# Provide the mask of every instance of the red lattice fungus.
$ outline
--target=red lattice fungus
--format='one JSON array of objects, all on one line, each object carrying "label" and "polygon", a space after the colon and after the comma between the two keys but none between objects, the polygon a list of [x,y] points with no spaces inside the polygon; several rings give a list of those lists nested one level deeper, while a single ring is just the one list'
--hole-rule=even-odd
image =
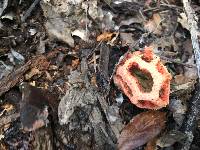
[{"label": "red lattice fungus", "polygon": [[118,66],[117,64],[114,77],[114,82],[124,93],[129,98],[132,103],[141,108],[154,109],[159,109],[169,104],[170,82],[171,78],[172,78],[170,73],[168,72],[166,67],[162,64],[159,57],[154,54],[153,55],[153,51],[150,47],[146,47],[143,51],[137,51],[132,53],[130,52],[126,53],[124,57],[120,60]]}]

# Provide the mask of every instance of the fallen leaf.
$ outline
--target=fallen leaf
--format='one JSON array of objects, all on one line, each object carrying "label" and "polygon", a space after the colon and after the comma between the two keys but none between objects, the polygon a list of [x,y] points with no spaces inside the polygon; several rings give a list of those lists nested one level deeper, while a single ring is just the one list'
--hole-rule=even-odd
[{"label": "fallen leaf", "polygon": [[0,134],[0,140],[2,140],[5,136],[2,134]]},{"label": "fallen leaf", "polygon": [[153,139],[147,143],[146,148],[145,146],[145,150],[156,150],[156,144],[157,138],[155,138]]},{"label": "fallen leaf", "polygon": [[9,74],[10,74],[10,71],[11,73],[14,67],[9,65],[7,65],[2,61],[0,61],[0,79],[1,79]]},{"label": "fallen leaf", "polygon": [[81,38],[83,40],[87,41],[88,40],[87,36],[87,32],[84,30],[76,30],[71,33],[72,35],[73,36],[77,36]]},{"label": "fallen leaf", "polygon": [[23,83],[21,86],[22,94],[22,100],[20,103],[20,119],[24,130],[27,131],[33,131],[39,128],[40,128],[48,123],[48,119],[47,118],[49,114],[48,109],[50,106],[54,114],[51,115],[57,115],[57,108],[58,104],[57,102],[57,98],[55,95],[44,89],[42,89],[32,86],[27,83]]},{"label": "fallen leaf", "polygon": [[7,13],[2,16],[1,15],[1,19],[7,19],[13,21],[16,16],[15,15],[13,12],[9,12]]},{"label": "fallen leaf", "polygon": [[132,34],[128,33],[125,33],[121,32],[120,34],[120,38],[122,42],[122,46],[125,46],[133,44],[133,46],[135,42],[136,42],[133,38]]},{"label": "fallen leaf", "polygon": [[8,112],[14,109],[14,106],[10,104],[6,104],[2,106],[1,106],[3,110],[0,112],[0,116],[2,116],[6,110],[6,112]]},{"label": "fallen leaf", "polygon": [[9,0],[3,0],[2,2],[1,0],[0,11],[0,16],[3,14],[4,10],[8,7],[9,3]]},{"label": "fallen leaf", "polygon": [[192,81],[191,80],[191,79],[186,76],[182,75],[184,74],[181,74],[174,76],[174,80],[175,84],[179,85],[184,84]]},{"label": "fallen leaf", "polygon": [[97,41],[99,42],[100,41],[110,41],[116,33],[105,32],[103,33],[97,37]]},{"label": "fallen leaf", "polygon": [[183,122],[185,116],[184,116],[187,110],[187,107],[186,102],[178,98],[174,97],[173,96],[170,100],[169,106],[169,110],[173,113],[173,117],[177,124],[181,126]]},{"label": "fallen leaf", "polygon": [[2,106],[4,109],[5,110],[8,112],[14,109],[14,106],[11,104],[6,104]]},{"label": "fallen leaf", "polygon": [[178,22],[181,23],[182,27],[188,30],[189,30],[189,27],[186,14],[184,13],[180,13],[180,17],[178,18]]},{"label": "fallen leaf", "polygon": [[[182,74],[178,74],[180,75],[175,75],[174,78],[171,83],[173,85],[171,89],[171,93],[173,93],[177,91],[186,91],[184,92],[188,91],[188,92],[193,90],[194,88],[195,82],[196,84],[196,79],[194,78],[192,78],[188,75]],[[192,72],[191,70],[191,74],[193,74]]]},{"label": "fallen leaf", "polygon": [[153,15],[152,19],[148,20],[144,25],[144,27],[147,31],[152,32],[155,34],[156,34],[160,35],[161,33],[162,28],[161,28],[160,24],[161,22],[161,18],[159,14],[157,13],[153,14]]},{"label": "fallen leaf", "polygon": [[[184,67],[184,75],[189,78],[195,80],[198,78],[197,69],[196,67],[188,68],[190,67]],[[191,58],[190,57],[186,63],[187,64],[192,65],[196,65],[194,63],[195,59],[193,55]]]},{"label": "fallen leaf", "polygon": [[[167,36],[169,37],[164,37],[156,38],[151,45],[155,51],[155,53],[160,53],[162,50],[162,56],[171,57],[173,57],[175,54],[175,56],[177,55],[176,51],[178,50],[177,41],[176,43],[173,36]],[[174,51],[173,53],[171,47],[175,48],[174,49]]]},{"label": "fallen leaf", "polygon": [[7,149],[6,145],[2,142],[1,144],[0,142],[0,149],[3,150],[7,150]]},{"label": "fallen leaf", "polygon": [[133,149],[142,145],[146,143],[158,135],[165,126],[166,117],[164,112],[154,111],[147,111],[135,116],[124,128],[122,131],[118,140],[118,149],[121,150],[128,150]]},{"label": "fallen leaf", "polygon": [[159,145],[157,146],[164,148],[162,147],[167,147],[172,146],[175,142],[179,142],[185,138],[186,138],[186,135],[183,133],[179,131],[175,130],[172,130],[170,131],[166,134],[161,137],[157,140],[156,145]]},{"label": "fallen leaf", "polygon": [[16,62],[18,64],[23,64],[25,59],[24,56],[19,53],[13,49],[11,47],[10,53],[8,53],[8,57],[11,63],[13,63],[15,66]]}]

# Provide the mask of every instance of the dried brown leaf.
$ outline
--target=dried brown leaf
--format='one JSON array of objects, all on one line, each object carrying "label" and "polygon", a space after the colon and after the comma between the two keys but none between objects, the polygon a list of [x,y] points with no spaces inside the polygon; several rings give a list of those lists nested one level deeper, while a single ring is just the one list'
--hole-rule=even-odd
[{"label": "dried brown leaf", "polygon": [[116,33],[105,32],[103,33],[97,37],[97,41],[110,41]]},{"label": "dried brown leaf", "polygon": [[152,32],[155,34],[156,34],[160,35],[161,33],[162,28],[161,28],[160,24],[161,22],[161,18],[159,14],[158,13],[154,13],[156,14],[153,14],[152,20],[151,18],[148,22],[145,23],[144,27],[147,31]]},{"label": "dried brown leaf", "polygon": [[157,138],[155,138],[153,139],[147,143],[146,148],[145,146],[145,150],[156,150],[156,144]]},{"label": "dried brown leaf", "polygon": [[48,118],[47,118],[49,114],[48,108],[50,107],[52,110],[52,114],[53,118],[56,114],[57,116],[57,105],[58,107],[57,95],[47,90],[38,88],[30,85],[27,83],[22,83],[21,87],[22,93],[22,100],[20,103],[20,120],[25,131],[33,131],[43,126],[48,123]]},{"label": "dried brown leaf", "polygon": [[158,135],[165,126],[166,117],[164,112],[154,111],[146,111],[148,112],[144,112],[134,117],[133,118],[125,127],[122,131],[118,140],[118,149],[123,150],[128,150],[133,149],[146,143]]},{"label": "dried brown leaf", "polygon": [[[175,75],[174,78],[171,83],[173,84],[171,85],[173,85],[171,89],[171,93],[178,91],[182,91],[182,90],[186,92],[187,90],[188,92],[193,90],[194,88],[194,86],[196,82],[195,78],[193,79],[187,75],[187,76],[183,74],[178,74],[180,75]],[[192,70],[191,73],[192,75]]]},{"label": "dried brown leaf", "polygon": [[186,76],[182,75],[184,74],[181,74],[174,76],[174,80],[175,84],[179,85],[184,84],[192,81],[191,80],[191,79]]}]

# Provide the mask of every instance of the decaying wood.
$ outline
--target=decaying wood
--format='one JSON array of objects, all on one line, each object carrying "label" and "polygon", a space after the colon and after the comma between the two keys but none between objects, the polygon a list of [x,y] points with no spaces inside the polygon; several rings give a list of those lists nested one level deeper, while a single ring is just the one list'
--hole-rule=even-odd
[{"label": "decaying wood", "polygon": [[20,67],[10,74],[2,79],[0,82],[0,96],[4,93],[8,91],[8,90],[16,85],[22,78],[24,73],[30,68],[32,62],[31,60],[29,61],[24,65]]},{"label": "decaying wood", "polygon": [[[200,98],[200,84],[199,81],[196,87],[196,91],[194,95],[190,101],[190,103],[186,117],[183,124],[181,128],[181,131],[186,134],[187,138],[183,145],[181,147],[182,150],[189,150],[194,136],[193,137],[194,128],[195,130],[196,119],[199,114]],[[198,35],[197,17],[195,14],[195,12],[191,6],[191,3],[187,0],[183,0],[183,3],[187,17],[188,21],[189,28],[191,35],[192,44],[194,52],[197,68],[199,80],[200,82],[200,48],[199,44]]]},{"label": "decaying wood", "polygon": [[[70,143],[70,138],[72,137],[79,140],[74,140],[74,144],[79,148],[80,143],[82,142],[80,137],[83,136],[81,133],[86,130],[88,132],[92,131],[91,135],[92,134],[94,138],[93,141],[95,141],[95,146],[94,144],[95,149],[104,149],[104,145],[107,144],[112,147],[116,146],[114,144],[116,139],[113,135],[112,129],[110,128],[109,124],[104,121],[105,117],[104,113],[98,103],[98,100],[103,98],[99,95],[99,94],[95,89],[95,88],[91,86],[87,88],[81,87],[83,88],[77,86],[74,82],[73,86],[68,89],[65,96],[62,98],[58,108],[58,114],[59,120],[61,125],[64,125],[69,126],[62,129],[67,130],[65,136],[68,142],[67,141],[66,143]],[[72,133],[75,132],[73,131],[80,132],[79,136],[75,136],[77,135]],[[71,133],[74,136],[70,136]],[[64,140],[63,143],[65,143],[65,142]],[[83,115],[78,115],[81,114]],[[76,120],[79,119],[81,120]],[[62,140],[64,139],[63,137]]]},{"label": "decaying wood", "polygon": [[[94,144],[95,149],[104,149],[106,144],[115,149],[115,144],[117,139],[116,136],[115,130],[117,129],[112,127],[116,126],[109,123],[108,111],[109,107],[106,102],[106,96],[98,91],[95,87],[91,85],[88,79],[87,72],[87,64],[86,57],[83,57],[81,63],[81,72],[74,71],[68,77],[70,84],[71,82],[71,87],[67,90],[66,95],[62,98],[58,108],[58,113],[59,121],[61,125],[69,125],[64,130],[69,130],[64,132],[69,134],[64,136],[70,141],[70,137],[67,137],[71,134],[76,130],[80,132],[79,137],[76,137],[76,135],[73,135],[74,139],[82,137],[80,131],[85,131],[85,125],[92,133],[93,137],[93,141],[95,141],[95,146]],[[79,143],[81,143],[80,139],[78,143],[75,142],[73,143],[79,147]],[[77,112],[81,110],[83,115],[79,116],[80,113]],[[78,118],[81,120],[74,119]],[[62,135],[57,135],[60,136]]]},{"label": "decaying wood", "polygon": [[105,114],[106,118],[110,125],[114,134],[116,134],[112,136],[115,137],[119,137],[120,130],[122,129],[123,125],[123,124],[121,120],[117,120],[112,122],[110,121],[110,117],[109,117],[111,114],[109,114],[109,111],[113,111],[112,112],[112,115],[117,116],[119,116],[119,113],[118,106],[109,106],[109,105],[106,100],[107,100],[106,98],[109,93],[110,88],[109,81],[110,83],[109,74],[109,60],[110,50],[108,46],[104,43],[102,43],[100,49],[100,59],[99,68],[99,72],[101,75],[100,79],[101,77],[103,81],[102,86],[104,89],[103,88],[102,92],[105,93],[98,97],[98,100],[102,109]]},{"label": "decaying wood", "polygon": [[99,65],[100,71],[101,72],[102,72],[104,76],[108,79],[109,79],[108,72],[108,68],[109,60],[110,50],[108,46],[104,43],[103,42],[100,48],[100,65],[99,63],[100,67]]},{"label": "decaying wood", "polygon": [[187,17],[188,21],[188,23],[191,35],[192,44],[194,52],[196,63],[198,72],[198,76],[200,80],[200,49],[198,37],[198,28],[197,24],[198,18],[195,14],[195,12],[191,6],[190,7],[190,2],[187,0],[183,0],[183,3]]},{"label": "decaying wood", "polygon": [[52,56],[56,54],[53,50],[51,53],[50,53],[46,56],[41,55],[33,58],[29,60],[26,64],[18,68],[11,73],[7,76],[3,78],[0,82],[0,96],[21,81],[23,81],[23,76],[29,69],[34,67],[40,70],[44,70],[48,68],[49,64],[49,61],[48,63],[47,58],[51,58]]}]

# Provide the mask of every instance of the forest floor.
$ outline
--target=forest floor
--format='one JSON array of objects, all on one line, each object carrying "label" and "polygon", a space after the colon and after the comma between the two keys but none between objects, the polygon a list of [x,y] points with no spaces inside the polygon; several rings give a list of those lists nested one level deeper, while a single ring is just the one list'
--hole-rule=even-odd
[{"label": "forest floor", "polygon": [[[200,104],[200,87],[199,83],[200,67],[200,49],[199,45],[200,27],[200,1],[176,0],[65,0],[1,0],[0,5],[0,150],[9,149],[13,150],[18,149],[27,150],[31,149],[52,150],[65,149],[73,150],[112,149],[129,150],[133,149],[142,150],[176,150],[180,149],[189,150],[200,150],[200,120],[199,116]],[[148,100],[148,96],[143,100],[129,99],[143,93],[142,89],[139,93],[134,92],[134,87],[130,87],[124,80],[128,78],[126,73],[123,77],[123,69],[119,74],[121,83],[126,85],[120,86],[116,77],[117,70],[124,65],[129,58],[128,54],[145,53],[144,51],[147,47],[153,50],[153,54],[171,75],[170,88],[165,94],[167,103],[169,98],[169,104],[158,107],[156,102]],[[137,70],[133,73],[137,78],[138,83],[147,88],[151,93],[152,89],[148,86],[156,85],[162,78],[160,74],[158,78],[141,70]],[[157,92],[160,99],[164,97],[164,92],[160,88]],[[151,68],[137,63],[151,73]]]}]

